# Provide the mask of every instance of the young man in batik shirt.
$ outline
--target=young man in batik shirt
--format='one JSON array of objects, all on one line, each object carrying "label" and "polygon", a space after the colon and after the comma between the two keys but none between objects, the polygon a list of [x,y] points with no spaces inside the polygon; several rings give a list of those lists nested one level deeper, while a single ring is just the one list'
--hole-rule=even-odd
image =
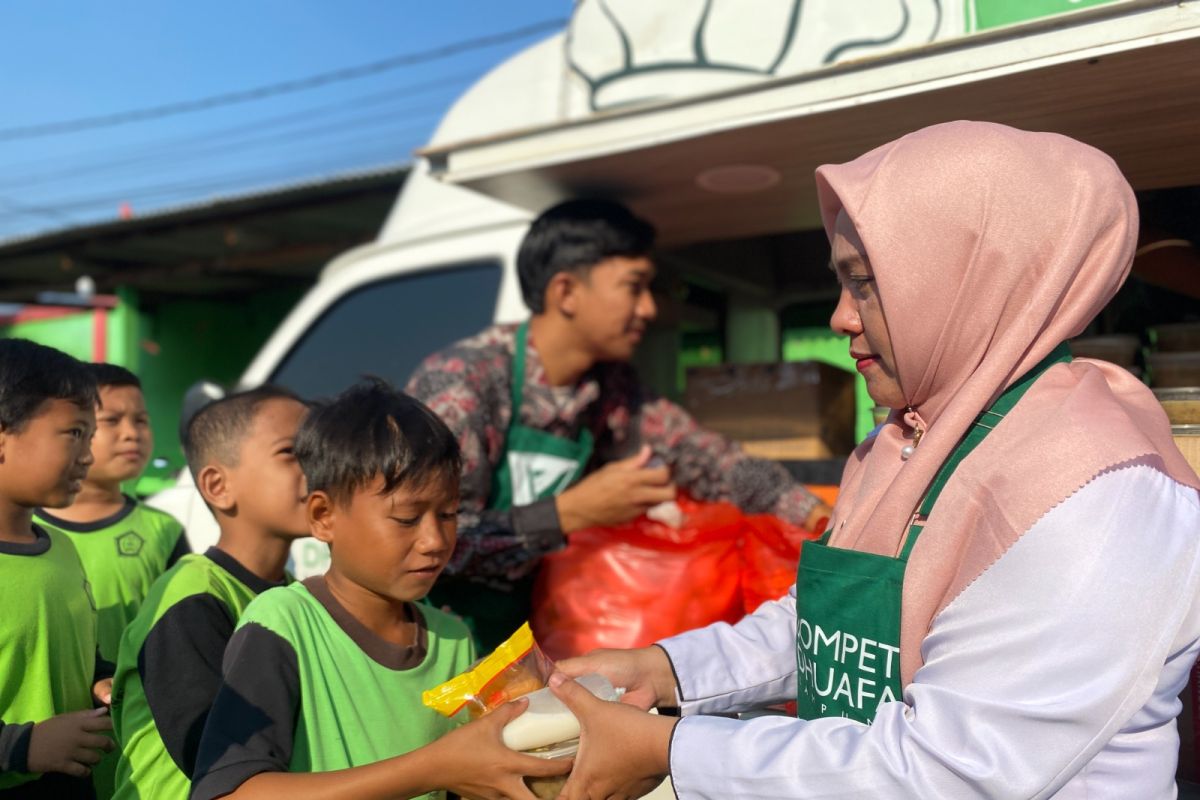
[{"label": "young man in batik shirt", "polygon": [[562,548],[572,531],[629,522],[657,504],[674,499],[676,487],[704,500],[731,500],[750,513],[769,512],[812,529],[831,511],[776,463],[748,457],[737,444],[700,427],[683,409],[643,388],[629,363],[656,310],[650,287],[656,271],[650,256],[655,230],[619,204],[576,199],[551,208],[533,222],[519,249],[518,270],[523,296],[533,318],[521,325],[496,325],[427,358],[411,378],[406,390],[438,413],[458,438],[464,459],[458,546],[432,599],[471,619],[483,648],[502,640],[529,615],[533,576],[541,556]]}]

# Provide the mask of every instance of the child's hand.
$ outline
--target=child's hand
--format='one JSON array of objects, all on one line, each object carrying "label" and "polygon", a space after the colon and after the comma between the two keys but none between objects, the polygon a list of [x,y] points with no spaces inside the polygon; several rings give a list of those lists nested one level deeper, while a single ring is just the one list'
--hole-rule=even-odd
[{"label": "child's hand", "polygon": [[548,760],[526,755],[510,749],[502,743],[501,732],[505,725],[524,711],[529,702],[523,698],[519,698],[496,709],[484,717],[455,730],[428,746],[433,774],[438,776],[438,786],[463,796],[483,800],[537,800],[523,781],[523,776],[548,777],[563,775],[571,770],[572,759]]},{"label": "child's hand", "polygon": [[96,701],[106,706],[111,706],[111,700],[113,685],[113,678],[110,677],[96,681],[93,687],[93,696]]},{"label": "child's hand", "polygon": [[116,748],[113,739],[102,734],[113,729],[107,708],[100,708],[61,714],[34,725],[31,735],[27,759],[28,772],[40,773],[55,772],[77,777],[89,776],[92,767],[100,761],[104,752],[108,752]]}]

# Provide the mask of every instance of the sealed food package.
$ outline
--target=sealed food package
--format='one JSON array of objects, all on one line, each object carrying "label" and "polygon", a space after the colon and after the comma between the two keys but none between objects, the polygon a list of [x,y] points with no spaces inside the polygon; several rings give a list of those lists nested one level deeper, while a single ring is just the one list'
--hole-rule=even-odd
[{"label": "sealed food package", "polygon": [[529,623],[524,623],[512,636],[479,662],[470,670],[438,686],[424,692],[422,698],[424,704],[447,717],[454,717],[462,712],[469,719],[476,719],[509,701],[544,687],[555,666],[535,642]]},{"label": "sealed food package", "polygon": [[[577,739],[580,734],[580,726],[576,717],[548,687],[535,691],[527,696],[529,704],[524,712],[506,725],[502,732],[502,742],[511,749],[523,751],[533,751]],[[576,682],[600,700],[616,701],[620,694],[604,676],[597,674],[589,674],[577,678]]]}]

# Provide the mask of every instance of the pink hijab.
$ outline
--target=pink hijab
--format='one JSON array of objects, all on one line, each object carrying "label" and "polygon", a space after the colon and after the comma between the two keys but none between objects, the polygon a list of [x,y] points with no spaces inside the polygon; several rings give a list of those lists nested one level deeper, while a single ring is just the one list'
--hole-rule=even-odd
[{"label": "pink hijab", "polygon": [[[816,174],[824,224],[832,242],[835,219],[843,209],[859,232],[872,266],[895,353],[900,384],[927,430],[908,462],[899,455],[911,431],[895,411],[877,435],[860,446],[849,460],[833,517],[833,546],[892,556],[898,554],[912,517],[937,471],[980,412],[1063,341],[1080,334],[1126,279],[1134,251],[1139,217],[1133,192],[1112,160],[1098,150],[1061,135],[1027,132],[992,123],[952,122],[919,130],[844,164],[821,166]],[[901,672],[906,686],[923,662],[921,644],[935,616],[1049,510],[1103,472],[1138,462],[1149,464],[1185,484],[1200,488],[1200,481],[1174,445],[1165,414],[1151,392],[1124,369],[1099,361],[1081,359],[1051,367],[986,439],[959,467],[947,484],[911,554],[904,581],[901,627]]]}]

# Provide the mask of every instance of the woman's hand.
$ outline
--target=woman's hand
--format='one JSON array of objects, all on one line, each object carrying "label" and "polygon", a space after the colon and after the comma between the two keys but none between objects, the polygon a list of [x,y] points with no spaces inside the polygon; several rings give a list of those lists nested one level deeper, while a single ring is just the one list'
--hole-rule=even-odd
[{"label": "woman's hand", "polygon": [[665,650],[657,646],[629,650],[605,649],[593,651],[585,656],[567,659],[556,664],[558,670],[571,678],[594,673],[602,674],[616,687],[626,689],[621,701],[645,710],[655,707],[677,707],[677,684],[673,669]]},{"label": "woman's hand", "polygon": [[547,777],[564,775],[571,770],[572,759],[547,760],[519,753],[504,745],[501,736],[503,727],[522,713],[529,703],[523,697],[498,708],[484,717],[460,727],[427,746],[425,753],[431,764],[430,774],[438,776],[436,785],[467,798],[482,800],[537,800],[524,782],[524,776]]},{"label": "woman's hand", "polygon": [[551,689],[579,720],[581,729],[580,748],[569,780],[559,796],[559,800],[589,800],[594,797],[615,800],[641,797],[659,785],[669,772],[669,746],[672,732],[679,719],[649,714],[625,704],[606,702],[598,699],[562,673],[555,673],[550,680]]}]

